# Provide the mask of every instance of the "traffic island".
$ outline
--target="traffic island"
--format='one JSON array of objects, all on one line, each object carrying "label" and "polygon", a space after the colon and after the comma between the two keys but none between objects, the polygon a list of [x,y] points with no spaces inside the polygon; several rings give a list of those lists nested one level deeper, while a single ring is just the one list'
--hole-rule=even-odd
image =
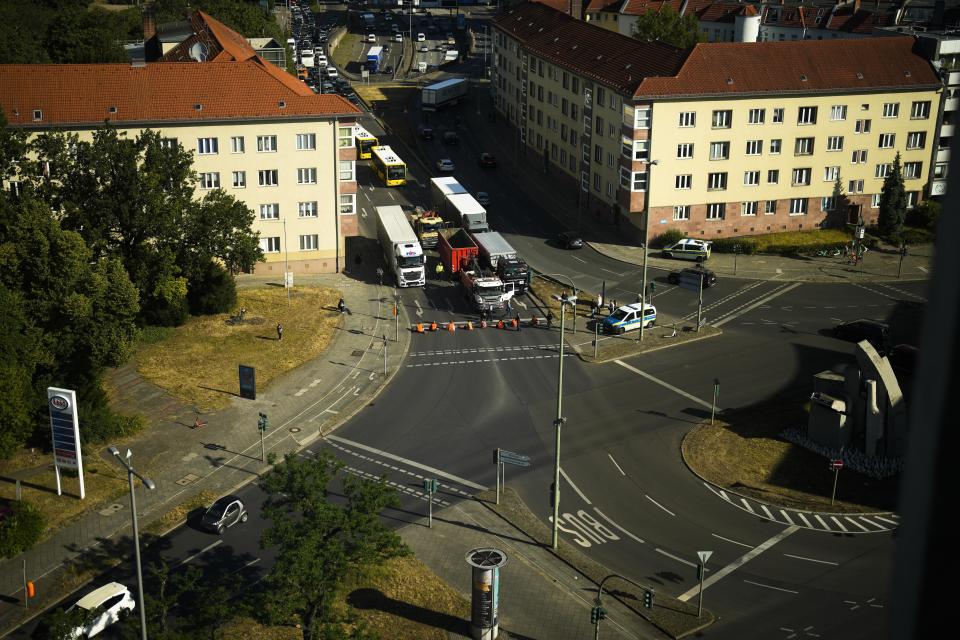
[{"label": "traffic island", "polygon": [[[513,489],[504,487],[501,491],[499,504],[496,504],[496,491],[489,490],[476,494],[476,499],[511,525],[522,532],[592,582],[594,586],[584,590],[585,597],[596,593],[596,586],[612,573],[608,568],[592,560],[561,539],[556,550],[551,549],[552,531],[526,505]],[[696,601],[683,602],[659,592],[656,585],[649,585],[655,594],[650,609],[644,606],[644,589],[623,580],[613,579],[606,582],[604,589],[605,597],[614,599],[670,637],[682,638],[707,627],[715,621],[714,615],[706,609],[698,619]]]},{"label": "traffic island", "polygon": [[[601,364],[662,349],[674,347],[722,335],[722,329],[708,325],[702,326],[698,332],[693,325],[674,324],[665,326],[655,326],[644,330],[644,338],[641,342],[637,331],[618,336],[604,335],[600,332],[586,340],[583,333],[568,336],[567,343],[584,362]],[[592,330],[594,322],[599,322],[600,318],[588,321],[588,328]]]}]

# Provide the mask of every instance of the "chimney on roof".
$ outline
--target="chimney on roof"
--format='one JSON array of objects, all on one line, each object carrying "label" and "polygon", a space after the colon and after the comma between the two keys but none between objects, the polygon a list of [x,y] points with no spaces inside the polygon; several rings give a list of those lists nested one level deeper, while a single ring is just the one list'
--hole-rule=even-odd
[{"label": "chimney on roof", "polygon": [[142,23],[144,34],[144,42],[148,41],[156,36],[156,21],[154,11],[153,3],[145,3],[142,7]]}]

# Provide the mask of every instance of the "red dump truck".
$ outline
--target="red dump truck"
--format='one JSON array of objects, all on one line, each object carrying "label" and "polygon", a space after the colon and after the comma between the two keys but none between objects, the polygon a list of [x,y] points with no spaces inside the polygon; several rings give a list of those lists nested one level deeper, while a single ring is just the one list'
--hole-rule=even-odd
[{"label": "red dump truck", "polygon": [[478,254],[478,247],[472,238],[465,230],[458,228],[439,229],[439,236],[438,251],[443,264],[448,273],[455,273],[460,271],[464,262],[471,263]]}]

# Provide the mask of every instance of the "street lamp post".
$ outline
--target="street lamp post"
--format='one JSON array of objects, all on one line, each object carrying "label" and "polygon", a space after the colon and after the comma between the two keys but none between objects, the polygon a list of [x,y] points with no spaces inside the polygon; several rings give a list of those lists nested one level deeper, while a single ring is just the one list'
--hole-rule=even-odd
[{"label": "street lamp post", "polygon": [[643,248],[643,263],[642,278],[641,301],[641,318],[639,340],[642,341],[644,336],[647,281],[648,238],[649,224],[649,207],[652,182],[652,167],[658,165],[658,160],[653,160],[648,163],[647,176],[647,181],[644,205]]},{"label": "street lamp post", "polygon": [[143,590],[141,559],[139,546],[138,527],[134,480],[134,476],[140,479],[143,485],[153,491],[156,487],[153,481],[135,472],[129,461],[132,455],[131,451],[127,449],[125,459],[120,457],[120,451],[114,446],[110,446],[108,451],[117,458],[126,469],[128,473],[134,544],[137,576],[138,596],[139,600],[138,607],[140,613],[141,631],[141,640],[147,640],[145,605]]},{"label": "street lamp post", "polygon": [[554,299],[559,301],[561,314],[560,319],[559,368],[558,376],[556,417],[554,421],[555,431],[555,455],[553,494],[552,548],[557,550],[558,542],[558,526],[560,491],[560,450],[561,428],[566,419],[562,415],[563,364],[564,354],[565,308],[569,304],[575,307],[576,301],[576,294],[569,298],[566,293],[560,296],[554,296]]}]

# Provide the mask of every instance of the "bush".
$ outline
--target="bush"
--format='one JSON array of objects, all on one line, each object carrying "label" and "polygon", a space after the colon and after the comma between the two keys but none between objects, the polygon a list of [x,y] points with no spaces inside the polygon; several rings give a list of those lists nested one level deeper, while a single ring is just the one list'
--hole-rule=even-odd
[{"label": "bush", "polygon": [[911,245],[932,243],[934,239],[934,236],[932,232],[926,228],[905,227],[900,234],[900,239],[903,244]]},{"label": "bush", "polygon": [[[722,238],[712,241],[711,250],[718,253],[735,253],[736,250],[741,254],[751,255],[757,252],[757,243],[752,237],[735,237],[731,238]],[[739,245],[738,249],[734,248]]]},{"label": "bush", "polygon": [[681,240],[685,237],[684,233],[676,229],[670,229],[656,236],[649,241],[650,247],[659,249],[677,242]]},{"label": "bush", "polygon": [[203,269],[197,280],[189,282],[188,299],[191,313],[195,315],[208,315],[230,312],[236,305],[237,298],[235,281],[232,275],[219,264],[210,262]]},{"label": "bush", "polygon": [[0,557],[11,558],[29,549],[38,542],[45,528],[45,521],[41,512],[31,503],[24,501],[14,502],[10,507],[10,511],[0,523]]},{"label": "bush", "polygon": [[185,278],[179,277],[172,277],[163,280],[157,284],[152,294],[142,307],[142,314],[147,324],[170,327],[182,325],[189,316],[189,309],[187,299],[187,282]]},{"label": "bush", "polygon": [[712,241],[712,251],[718,253],[733,253],[735,245],[739,245],[739,253],[747,255],[758,253],[777,254],[788,256],[815,252],[836,247],[851,242],[851,235],[844,230],[810,230],[735,237],[717,239]]},{"label": "bush", "polygon": [[941,207],[940,203],[932,200],[924,200],[913,208],[907,212],[906,224],[912,227],[931,231],[935,230],[941,211]]}]

